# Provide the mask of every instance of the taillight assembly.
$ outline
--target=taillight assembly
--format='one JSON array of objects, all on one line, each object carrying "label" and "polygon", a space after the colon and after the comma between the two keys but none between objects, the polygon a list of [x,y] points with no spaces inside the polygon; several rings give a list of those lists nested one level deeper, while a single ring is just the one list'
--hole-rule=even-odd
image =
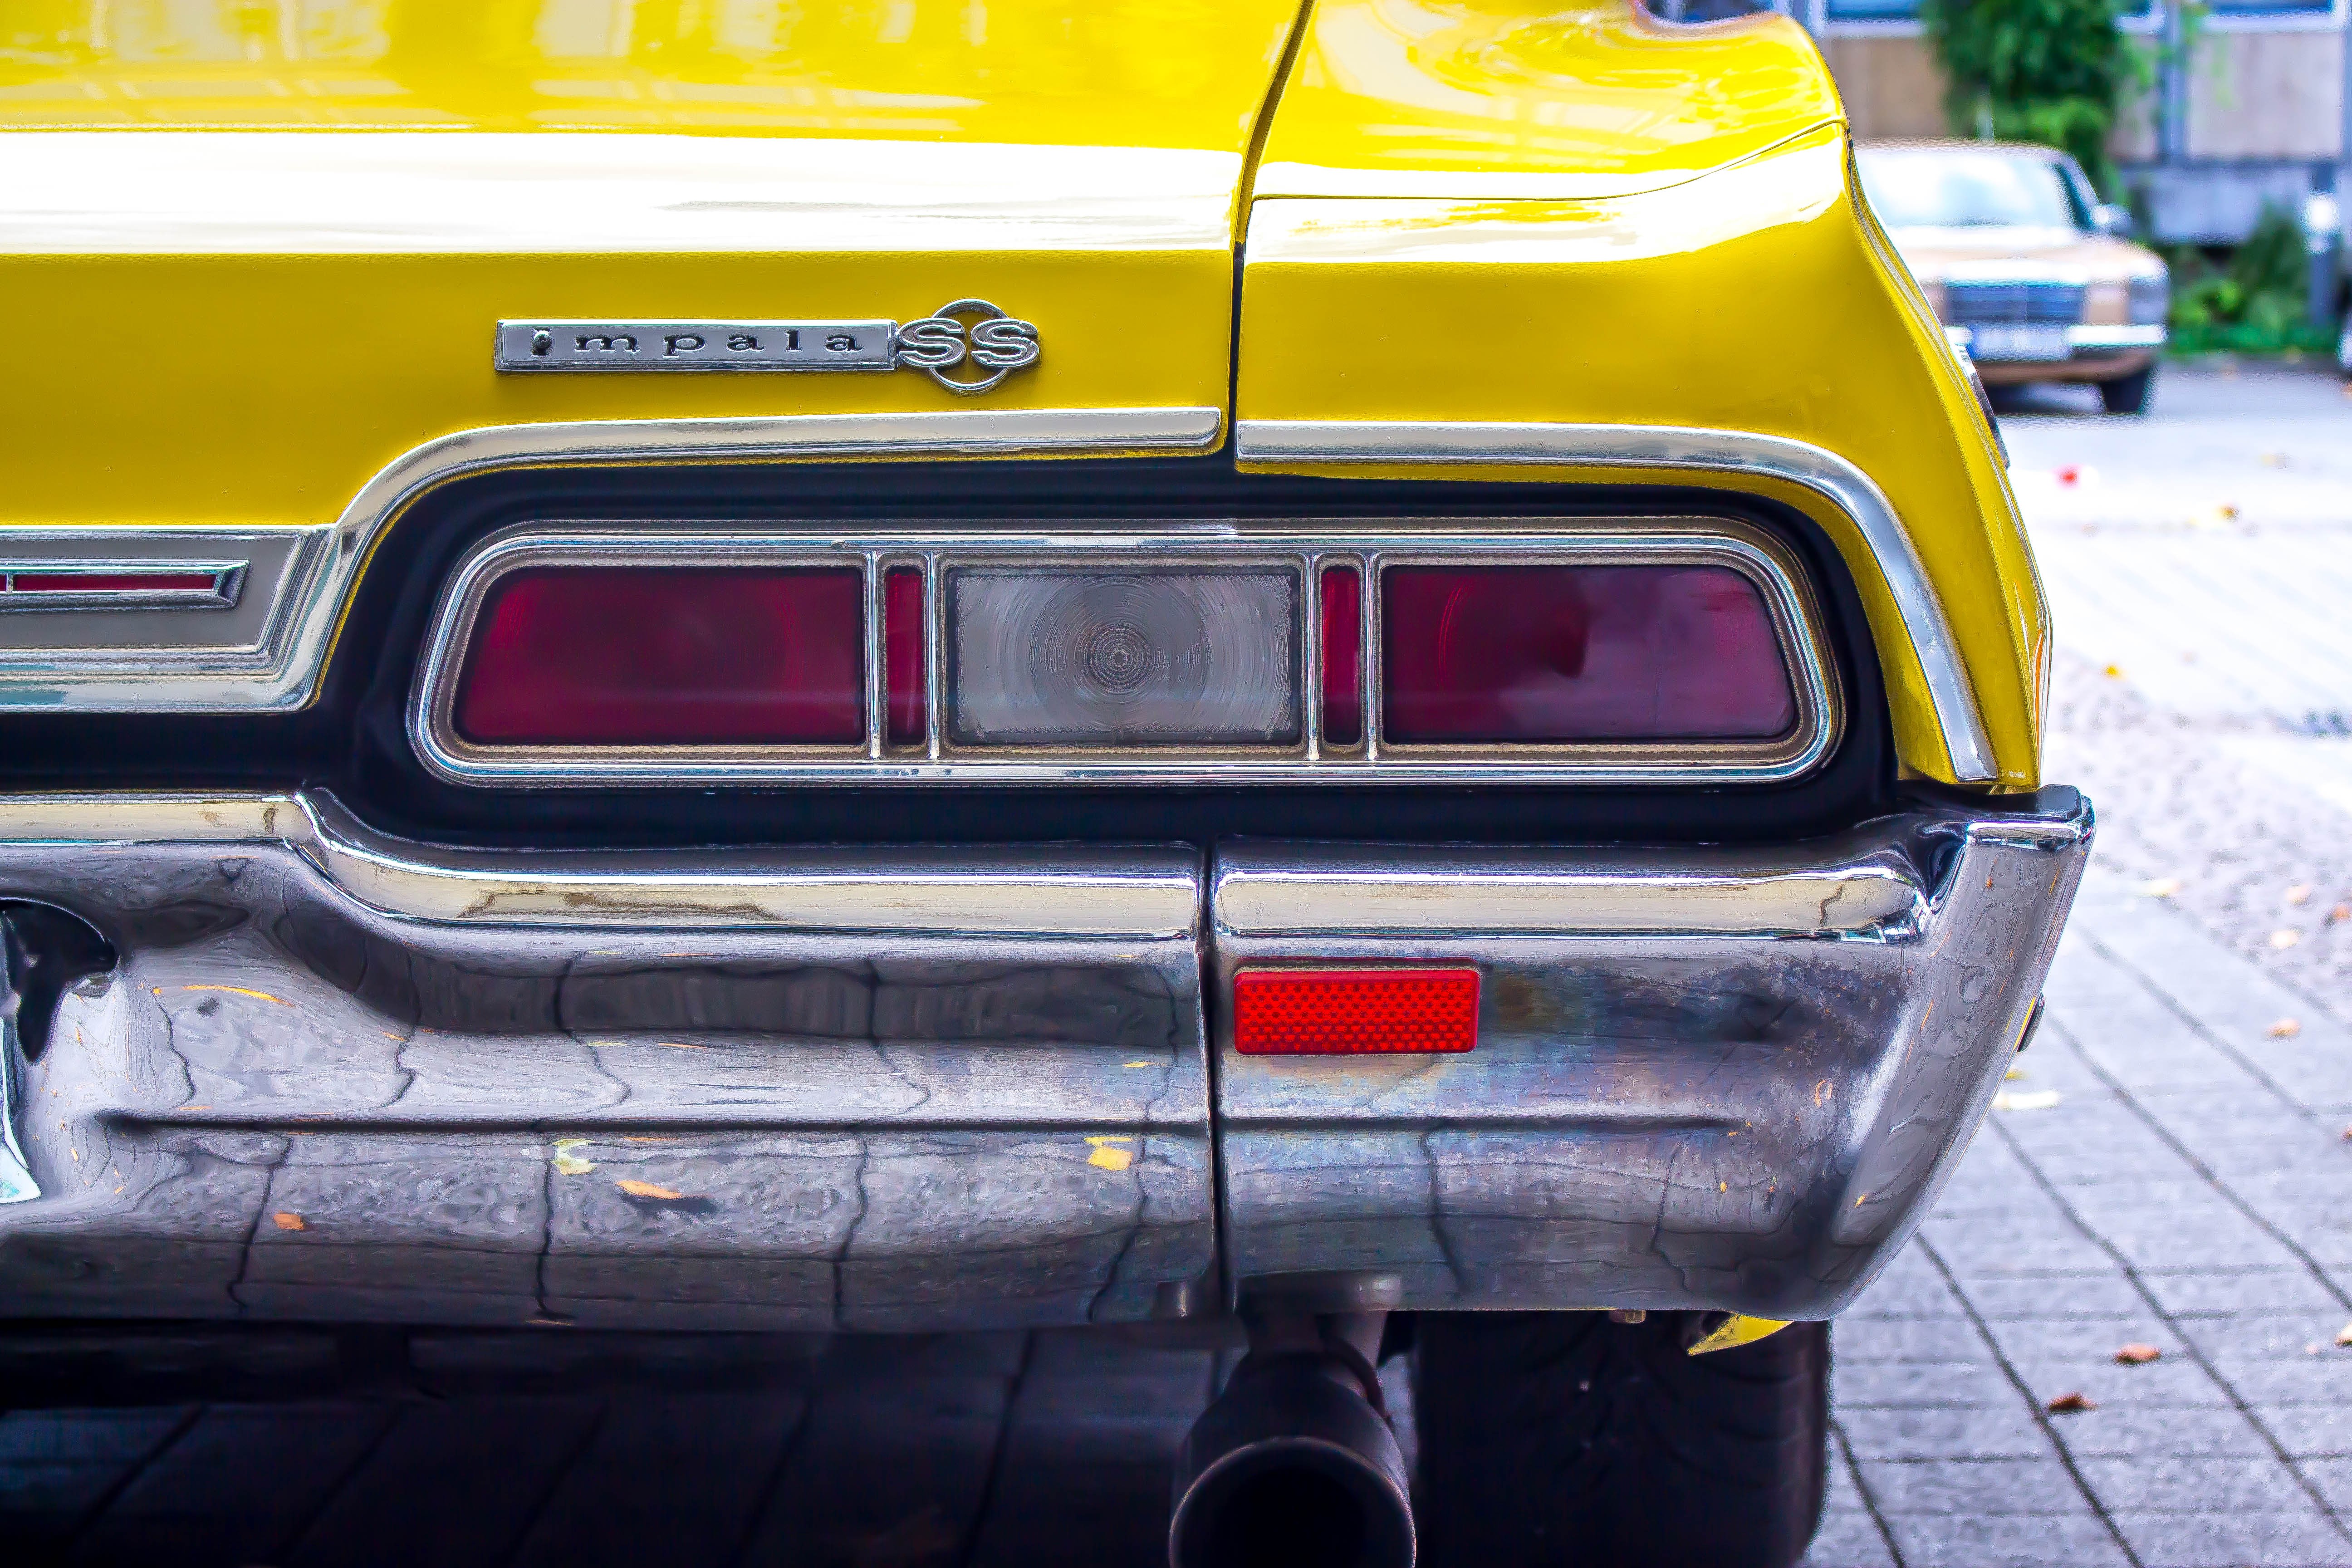
[{"label": "taillight assembly", "polygon": [[1396,743],[1561,742],[1700,739],[1765,740],[1787,733],[1796,721],[1796,700],[1769,609],[1754,582],[1729,567],[1547,564],[1499,565],[1395,565],[1382,574],[1383,736]]},{"label": "taillight assembly", "polygon": [[866,732],[862,674],[863,577],[854,567],[746,571],[716,568],[557,566],[513,571],[495,583],[482,605],[455,702],[455,729],[468,742],[487,745],[628,746],[845,745],[861,742]]},{"label": "taillight assembly", "polygon": [[412,735],[435,772],[463,782],[849,783],[906,779],[1184,784],[1752,781],[1796,776],[1828,752],[1840,713],[1826,637],[1795,553],[1748,524],[1684,520],[1622,525],[1458,523],[1168,525],[1161,533],[924,534],[910,530],[673,532],[520,528],[488,541],[462,564],[436,616],[411,707]]},{"label": "taillight assembly", "polygon": [[1476,1043],[1479,972],[1467,968],[1265,968],[1240,970],[1234,978],[1232,1019],[1234,1048],[1241,1055],[1449,1054],[1470,1051]]}]

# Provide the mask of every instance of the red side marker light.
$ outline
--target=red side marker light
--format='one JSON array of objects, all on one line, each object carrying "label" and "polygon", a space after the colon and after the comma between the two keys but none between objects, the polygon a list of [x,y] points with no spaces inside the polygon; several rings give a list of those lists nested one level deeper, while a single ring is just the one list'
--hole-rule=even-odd
[{"label": "red side marker light", "polygon": [[1479,974],[1469,968],[1255,969],[1237,973],[1233,987],[1235,1050],[1244,1055],[1334,1055],[1467,1052],[1476,1042]]}]

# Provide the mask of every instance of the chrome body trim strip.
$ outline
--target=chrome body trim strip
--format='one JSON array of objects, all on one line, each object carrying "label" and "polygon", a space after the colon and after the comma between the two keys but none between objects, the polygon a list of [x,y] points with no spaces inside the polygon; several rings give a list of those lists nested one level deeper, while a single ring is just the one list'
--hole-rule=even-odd
[{"label": "chrome body trim strip", "polygon": [[[300,557],[274,590],[268,638],[239,658],[184,658],[139,645],[92,647],[65,657],[0,647],[0,710],[204,711],[297,709],[311,701],[357,579],[384,528],[416,497],[456,478],[499,468],[617,463],[1035,456],[1202,451],[1218,445],[1223,415],[1214,407],[1084,410],[999,410],[531,424],[476,428],[430,440],[393,460],[363,485],[331,525],[258,531],[262,536],[298,541]],[[20,541],[73,536],[149,555],[161,544],[194,536],[176,529],[76,529],[0,527],[0,554],[11,554]]]},{"label": "chrome body trim strip", "polygon": [[[0,798],[0,897],[69,910],[114,945],[119,967],[67,991],[43,1040],[6,1039],[0,1294],[18,1313],[717,1328],[943,1329],[1127,1321],[1209,1310],[1222,1255],[1228,1289],[1270,1273],[1371,1276],[1402,1307],[1698,1308],[1780,1318],[1825,1316],[1850,1301],[1914,1228],[1987,1107],[2037,994],[2092,837],[2089,807],[2054,790],[1999,816],[1935,803],[1789,849],[1392,847],[1265,842],[1191,850],[461,852],[374,835],[323,796]],[[1484,972],[1478,1047],[1451,1058],[1241,1058],[1214,1040],[1203,993],[1247,965],[1435,962]]]},{"label": "chrome body trim strip", "polygon": [[1178,847],[1026,850],[828,847],[751,851],[651,851],[463,850],[390,838],[362,826],[329,793],[248,796],[0,796],[0,853],[27,846],[77,846],[101,853],[145,845],[285,846],[314,867],[339,893],[382,915],[466,925],[971,934],[1150,939],[1189,934],[1196,917],[1195,853]]},{"label": "chrome body trim strip", "polygon": [[[249,561],[183,561],[100,556],[81,559],[47,560],[26,558],[0,562],[0,613],[37,612],[63,609],[233,609],[238,601]],[[66,580],[156,575],[208,579],[202,587],[27,586],[18,580],[25,577],[49,577]]]},{"label": "chrome body trim strip", "polygon": [[1986,782],[1996,778],[1991,748],[1941,604],[1900,516],[1876,484],[1857,465],[1824,448],[1794,439],[1752,433],[1666,426],[1471,422],[1244,419],[1235,422],[1236,461],[1268,465],[1523,465],[1673,469],[1759,474],[1806,487],[1836,506],[1854,521],[1901,613],[1910,644],[1926,679],[1955,774],[1959,782]]},{"label": "chrome body trim strip", "polygon": [[1816,843],[1770,850],[1622,848],[1601,859],[1588,852],[1532,847],[1484,858],[1462,851],[1404,846],[1265,847],[1241,840],[1219,848],[1215,893],[1219,928],[1238,936],[1268,940],[1444,932],[1450,936],[1686,933],[1783,937],[1903,936],[1918,931],[1929,910],[1914,869],[1890,849],[1854,853],[1849,846]]},{"label": "chrome body trim strip", "polygon": [[[909,521],[895,531],[800,529],[769,532],[528,523],[488,537],[457,565],[434,614],[409,704],[408,734],[419,755],[438,776],[463,784],[635,784],[670,786],[779,783],[827,784],[904,781],[1275,784],[1772,782],[1810,772],[1836,744],[1845,715],[1822,616],[1800,563],[1763,531],[1725,520],[1397,519],[1371,528],[1357,519],[1170,522],[1151,531],[1066,525],[1048,534]],[[1763,741],[1405,745],[1381,737],[1382,670],[1375,622],[1363,647],[1368,737],[1360,746],[1324,751],[1316,731],[1320,687],[1318,573],[1334,564],[1356,567],[1376,607],[1381,574],[1390,565],[1692,563],[1731,567],[1758,588],[1788,663],[1796,718],[1790,734]],[[463,660],[480,606],[501,574],[536,565],[656,564],[858,565],[866,570],[866,736],[856,743],[823,747],[563,746],[470,743],[457,732],[455,715]],[[986,563],[1022,566],[1243,565],[1290,571],[1299,582],[1300,740],[1256,746],[1120,748],[958,745],[946,730],[952,691],[940,677],[946,636],[940,595],[951,567]],[[924,746],[884,744],[878,566],[919,562],[929,581],[931,723]]]}]

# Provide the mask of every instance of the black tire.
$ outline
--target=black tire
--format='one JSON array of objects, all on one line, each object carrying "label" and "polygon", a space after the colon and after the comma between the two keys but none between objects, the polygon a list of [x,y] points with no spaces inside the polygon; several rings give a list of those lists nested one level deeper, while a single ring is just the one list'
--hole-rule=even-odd
[{"label": "black tire", "polygon": [[2142,415],[2147,410],[2157,367],[2152,363],[2131,374],[2097,384],[2103,405],[2107,413],[2116,415]]},{"label": "black tire", "polygon": [[1423,1313],[1416,1326],[1414,1415],[1419,1442],[1418,1515],[1425,1564],[1441,1568],[1789,1568],[1800,1560],[1819,1522],[1828,1473],[1828,1325],[1800,1322],[1751,1344],[1693,1358],[1684,1350],[1690,1314],[1653,1311],[1643,1324],[1617,1325],[1602,1312],[1517,1313]]}]

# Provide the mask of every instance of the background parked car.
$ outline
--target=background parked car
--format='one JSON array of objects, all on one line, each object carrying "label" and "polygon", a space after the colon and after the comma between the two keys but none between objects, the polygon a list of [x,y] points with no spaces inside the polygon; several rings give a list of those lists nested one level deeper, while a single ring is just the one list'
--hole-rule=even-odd
[{"label": "background parked car", "polygon": [[2074,160],[2047,147],[1991,142],[1905,142],[1864,146],[1856,153],[1868,199],[1956,342],[1968,350],[1990,386],[2053,380],[2095,383],[2109,413],[2144,413],[2166,334],[2170,283],[2162,259],[2117,233],[2128,221],[2119,209],[2100,205],[2090,183]]}]

